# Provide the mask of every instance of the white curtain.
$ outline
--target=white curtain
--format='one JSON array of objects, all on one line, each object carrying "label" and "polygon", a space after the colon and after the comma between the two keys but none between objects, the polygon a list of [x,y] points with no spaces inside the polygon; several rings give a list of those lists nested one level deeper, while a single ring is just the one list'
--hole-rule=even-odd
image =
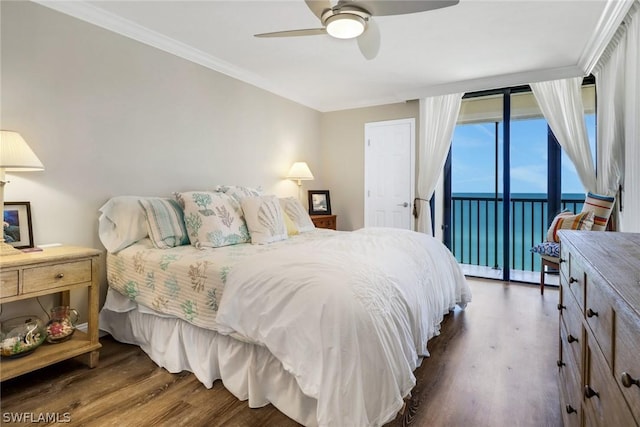
[{"label": "white curtain", "polygon": [[[597,138],[598,162],[597,193],[602,194],[616,194],[624,176],[624,102],[624,77],[624,48],[613,51],[608,62],[599,69],[594,71],[597,85]],[[621,45],[626,43],[622,40]]]},{"label": "white curtain", "polygon": [[624,153],[626,165],[624,170],[626,177],[623,189],[623,208],[621,226],[621,231],[640,232],[640,118],[640,5],[637,0],[634,5],[635,9],[631,14],[627,28],[626,40],[625,83],[625,138],[626,144]]},{"label": "white curtain", "polygon": [[432,97],[420,100],[420,131],[418,177],[418,200],[416,200],[418,214],[418,231],[428,234],[433,235],[431,220],[431,211],[429,203],[443,169],[450,146],[454,128],[459,114],[463,92],[449,95]]},{"label": "white curtain", "polygon": [[547,122],[561,146],[573,163],[584,188],[589,191],[597,192],[595,170],[584,117],[584,108],[581,95],[582,77],[573,78],[535,83],[530,84],[533,92]]},{"label": "white curtain", "polygon": [[615,211],[614,215],[619,231],[640,232],[640,149],[640,84],[639,80],[640,70],[640,2],[636,0],[632,5],[622,24],[600,58],[593,71],[596,78],[598,105],[597,119],[598,137],[598,192],[614,195],[622,185],[623,191],[618,202],[622,204],[623,209],[618,219]]}]

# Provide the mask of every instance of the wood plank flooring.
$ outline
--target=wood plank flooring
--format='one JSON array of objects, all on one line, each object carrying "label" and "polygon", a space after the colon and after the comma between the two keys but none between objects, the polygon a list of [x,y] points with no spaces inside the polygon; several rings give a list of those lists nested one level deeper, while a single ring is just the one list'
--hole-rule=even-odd
[{"label": "wood plank flooring", "polygon": [[[551,427],[562,426],[556,376],[558,317],[557,309],[558,291],[551,288],[541,297],[538,287],[473,279],[469,279],[474,298],[465,311],[457,310],[445,317],[441,335],[429,342],[430,355],[416,372],[418,382],[406,411],[388,426],[512,426]],[[34,415],[57,413],[60,421],[66,412],[71,422],[57,425],[79,426],[297,426],[271,405],[254,410],[231,395],[218,380],[212,389],[206,389],[191,373],[171,374],[156,366],[138,347],[122,344],[105,336],[98,367],[90,370],[74,359],[1,383],[1,425],[26,425],[30,423],[7,423],[9,415],[27,412]]]}]

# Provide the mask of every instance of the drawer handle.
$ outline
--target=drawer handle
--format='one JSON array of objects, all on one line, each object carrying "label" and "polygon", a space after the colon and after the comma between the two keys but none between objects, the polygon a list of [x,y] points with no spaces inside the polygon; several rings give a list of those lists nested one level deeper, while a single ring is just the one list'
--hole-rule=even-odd
[{"label": "drawer handle", "polygon": [[584,396],[587,398],[599,397],[599,393],[592,389],[589,385],[585,385],[584,390]]},{"label": "drawer handle", "polygon": [[571,284],[578,282],[578,279],[574,278],[575,277],[570,277],[569,282]]},{"label": "drawer handle", "polygon": [[593,311],[591,308],[589,308],[586,313],[587,317],[591,318],[592,317],[598,317],[598,312]]},{"label": "drawer handle", "polygon": [[56,279],[60,279],[64,278],[64,273],[58,273],[55,277]]},{"label": "drawer handle", "polygon": [[623,372],[621,376],[621,381],[623,385],[625,388],[629,388],[633,385],[640,387],[640,380],[634,378],[626,372]]},{"label": "drawer handle", "polygon": [[567,404],[565,408],[567,414],[577,413],[576,409],[574,409],[571,405]]},{"label": "drawer handle", "polygon": [[577,338],[570,334],[571,335],[568,335],[567,339],[568,343],[578,342],[579,340]]},{"label": "drawer handle", "polygon": [[557,309],[560,311],[567,308],[566,307],[566,306],[563,305],[559,303],[557,305]]},{"label": "drawer handle", "polygon": [[565,259],[559,258],[559,262],[558,263],[560,264],[566,262]]},{"label": "drawer handle", "polygon": [[562,361],[563,360],[558,359],[557,362],[556,361],[558,367],[562,367],[566,365],[567,364]]}]

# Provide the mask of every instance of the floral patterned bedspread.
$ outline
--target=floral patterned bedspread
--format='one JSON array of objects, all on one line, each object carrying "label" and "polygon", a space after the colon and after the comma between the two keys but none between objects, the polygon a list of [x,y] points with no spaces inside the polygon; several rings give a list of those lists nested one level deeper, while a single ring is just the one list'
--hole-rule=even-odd
[{"label": "floral patterned bedspread", "polygon": [[107,279],[110,287],[139,304],[164,314],[175,316],[203,328],[217,330],[216,316],[228,274],[237,263],[248,260],[255,255],[334,236],[343,232],[324,229],[316,229],[289,238],[285,240],[265,245],[240,244],[216,248],[207,248],[199,249],[189,245],[166,249],[155,249],[149,239],[145,239],[115,254],[107,253]]}]

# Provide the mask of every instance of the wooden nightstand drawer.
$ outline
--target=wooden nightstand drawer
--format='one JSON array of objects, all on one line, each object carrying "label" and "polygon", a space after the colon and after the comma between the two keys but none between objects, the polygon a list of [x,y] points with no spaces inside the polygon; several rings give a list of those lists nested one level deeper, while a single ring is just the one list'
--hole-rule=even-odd
[{"label": "wooden nightstand drawer", "polygon": [[1,273],[0,274],[0,296],[5,297],[14,296],[18,294],[18,271],[6,271]]},{"label": "wooden nightstand drawer", "polygon": [[336,215],[310,215],[311,218],[316,228],[320,228],[331,229],[336,230]]},{"label": "wooden nightstand drawer", "polygon": [[84,260],[80,261],[31,268],[25,268],[24,273],[23,293],[26,293],[58,287],[66,286],[78,283],[90,282],[92,278],[92,271],[91,260]]}]

